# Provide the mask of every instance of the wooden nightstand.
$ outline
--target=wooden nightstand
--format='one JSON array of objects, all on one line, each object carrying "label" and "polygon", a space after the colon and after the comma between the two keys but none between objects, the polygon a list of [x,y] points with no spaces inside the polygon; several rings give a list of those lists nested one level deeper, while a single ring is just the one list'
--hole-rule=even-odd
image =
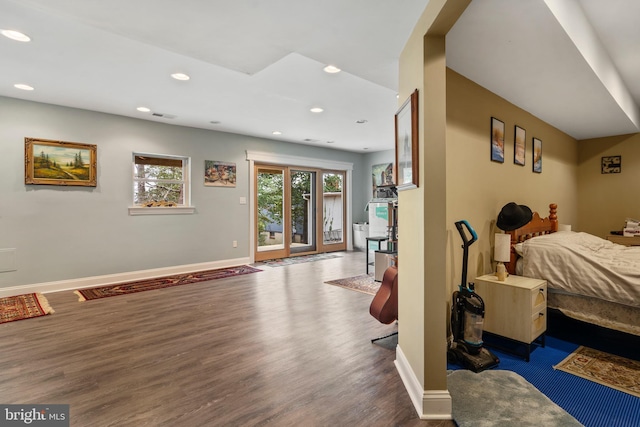
[{"label": "wooden nightstand", "polygon": [[544,335],[546,331],[547,283],[543,280],[511,275],[503,282],[498,281],[494,273],[475,278],[475,290],[485,302],[485,308],[484,331],[513,340],[526,345],[525,358],[528,362],[532,343],[540,338],[544,346]]},{"label": "wooden nightstand", "polygon": [[640,246],[640,237],[636,236],[629,236],[613,235],[609,235],[605,238],[608,240],[615,243],[627,246]]}]

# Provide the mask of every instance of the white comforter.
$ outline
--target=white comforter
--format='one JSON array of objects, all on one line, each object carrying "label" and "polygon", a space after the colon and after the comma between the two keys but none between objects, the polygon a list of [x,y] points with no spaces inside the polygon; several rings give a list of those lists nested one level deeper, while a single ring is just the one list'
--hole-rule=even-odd
[{"label": "white comforter", "polygon": [[590,296],[640,308],[640,247],[626,247],[583,232],[558,232],[526,240],[522,246],[523,256],[523,276],[548,280],[548,287],[575,294]]}]

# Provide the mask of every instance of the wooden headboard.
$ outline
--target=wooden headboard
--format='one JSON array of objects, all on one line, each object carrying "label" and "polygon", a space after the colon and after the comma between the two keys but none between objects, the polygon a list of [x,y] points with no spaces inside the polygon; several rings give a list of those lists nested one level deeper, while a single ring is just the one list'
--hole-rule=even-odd
[{"label": "wooden headboard", "polygon": [[558,231],[557,208],[557,204],[549,204],[549,215],[545,218],[540,218],[539,214],[535,211],[533,214],[532,220],[521,228],[511,231],[505,232],[511,235],[511,248],[510,261],[506,265],[507,271],[511,274],[515,274],[516,268],[516,261],[518,256],[515,252],[513,245],[524,241],[536,236],[552,233]]}]

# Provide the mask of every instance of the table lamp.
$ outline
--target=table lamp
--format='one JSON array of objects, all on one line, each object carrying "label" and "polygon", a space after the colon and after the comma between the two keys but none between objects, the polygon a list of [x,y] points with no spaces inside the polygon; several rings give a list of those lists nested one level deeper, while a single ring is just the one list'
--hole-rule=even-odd
[{"label": "table lamp", "polygon": [[504,263],[510,261],[510,256],[511,234],[496,233],[495,237],[494,260],[498,262],[496,269],[496,275],[499,281],[503,281],[506,279],[507,275],[506,269]]}]

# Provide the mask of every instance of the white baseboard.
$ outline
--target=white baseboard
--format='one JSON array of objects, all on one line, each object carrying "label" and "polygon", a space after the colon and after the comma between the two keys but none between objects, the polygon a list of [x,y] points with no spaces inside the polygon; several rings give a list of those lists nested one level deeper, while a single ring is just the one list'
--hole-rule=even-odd
[{"label": "white baseboard", "polygon": [[249,257],[241,258],[200,263],[129,272],[65,280],[17,286],[4,288],[0,288],[0,297],[5,297],[37,292],[44,293],[48,293],[94,287],[127,282],[129,281],[149,279],[171,275],[188,273],[198,271],[230,267],[248,264],[251,262]]},{"label": "white baseboard", "polygon": [[420,418],[426,420],[448,420],[452,419],[452,404],[450,394],[448,390],[424,390],[403,353],[399,345],[396,348],[396,357],[395,364],[397,369],[414,406]]}]

